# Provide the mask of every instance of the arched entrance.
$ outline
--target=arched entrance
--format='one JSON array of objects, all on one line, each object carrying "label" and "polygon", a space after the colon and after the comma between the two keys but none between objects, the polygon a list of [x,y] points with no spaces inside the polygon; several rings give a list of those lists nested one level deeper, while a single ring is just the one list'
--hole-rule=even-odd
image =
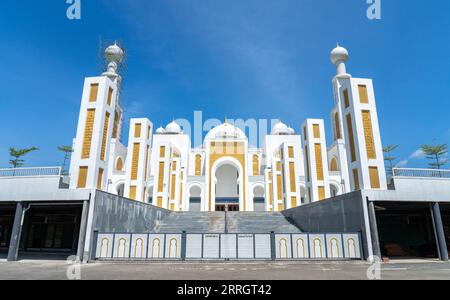
[{"label": "arched entrance", "polygon": [[196,184],[190,186],[188,191],[189,193],[189,211],[192,211],[196,212],[201,211],[202,195],[202,187]]},{"label": "arched entrance", "polygon": [[265,211],[265,193],[264,186],[261,182],[261,184],[255,184],[253,187],[253,210],[256,212],[261,212]]},{"label": "arched entrance", "polygon": [[229,157],[225,157],[220,159],[213,165],[211,177],[213,180],[211,184],[211,208],[216,211],[222,211],[226,210],[231,211],[244,211],[244,199],[243,175],[243,170],[239,162],[233,158]]}]

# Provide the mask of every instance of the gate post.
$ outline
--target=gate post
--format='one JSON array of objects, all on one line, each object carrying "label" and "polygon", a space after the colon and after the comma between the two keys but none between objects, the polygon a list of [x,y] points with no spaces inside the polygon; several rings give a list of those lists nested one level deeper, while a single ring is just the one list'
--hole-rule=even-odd
[{"label": "gate post", "polygon": [[272,230],[270,234],[271,250],[271,260],[275,260],[276,258],[276,249],[275,232],[273,231]]},{"label": "gate post", "polygon": [[16,207],[15,215],[13,224],[7,258],[7,261],[17,261],[21,238],[22,228],[25,212],[25,202],[17,202]]},{"label": "gate post", "polygon": [[181,260],[184,261],[186,260],[186,249],[187,235],[186,231],[184,231],[182,232],[181,245]]}]

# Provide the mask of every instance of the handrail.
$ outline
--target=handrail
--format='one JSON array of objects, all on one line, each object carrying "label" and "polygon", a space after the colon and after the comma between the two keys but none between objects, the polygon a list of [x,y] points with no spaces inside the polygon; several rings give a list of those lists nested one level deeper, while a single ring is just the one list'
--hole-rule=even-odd
[{"label": "handrail", "polygon": [[31,168],[12,168],[0,169],[0,177],[30,177],[51,176],[61,176],[62,174],[62,168],[60,167],[35,167]]},{"label": "handrail", "polygon": [[393,168],[393,177],[403,177],[424,178],[439,178],[450,179],[450,170],[435,169],[431,169],[409,168]]}]

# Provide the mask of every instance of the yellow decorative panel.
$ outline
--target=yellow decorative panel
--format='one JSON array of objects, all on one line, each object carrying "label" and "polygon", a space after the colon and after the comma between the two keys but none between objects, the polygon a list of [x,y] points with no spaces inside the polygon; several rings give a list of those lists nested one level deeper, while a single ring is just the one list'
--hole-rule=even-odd
[{"label": "yellow decorative panel", "polygon": [[348,91],[346,88],[343,92],[344,102],[345,108],[348,108],[350,106],[349,95]]},{"label": "yellow decorative panel", "polygon": [[330,167],[330,171],[334,171],[332,172],[338,171],[338,167],[336,158],[333,157],[331,160]]},{"label": "yellow decorative panel", "polygon": [[134,135],[135,138],[140,138],[141,136],[141,131],[142,127],[141,124],[135,124]]},{"label": "yellow decorative panel", "polygon": [[280,161],[277,161],[276,164],[276,171],[282,171],[282,165]]},{"label": "yellow decorative panel", "polygon": [[140,144],[141,143],[134,143],[133,146],[133,152],[131,170],[131,180],[136,180],[138,175],[139,156]]},{"label": "yellow decorative panel", "polygon": [[110,87],[108,93],[107,104],[110,106],[112,102],[112,98],[114,90]]},{"label": "yellow decorative panel", "polygon": [[85,167],[83,166],[79,168],[78,180],[77,184],[77,188],[79,188],[81,189],[86,187],[88,171],[88,167]]},{"label": "yellow decorative panel", "polygon": [[173,161],[172,164],[172,171],[176,171],[177,169],[177,161]]},{"label": "yellow decorative panel", "polygon": [[335,138],[337,139],[341,139],[342,137],[340,126],[340,124],[339,115],[337,111],[334,115],[335,129],[336,133],[335,131]]},{"label": "yellow decorative panel", "polygon": [[288,149],[288,154],[289,158],[294,158],[294,148],[293,146],[289,146]]},{"label": "yellow decorative panel", "polygon": [[282,185],[282,177],[281,175],[277,175],[277,200],[281,200],[283,198]]},{"label": "yellow decorative panel", "polygon": [[369,167],[369,171],[371,187],[373,189],[378,189],[380,188],[380,184],[378,168],[376,167]]},{"label": "yellow decorative panel", "polygon": [[104,171],[101,167],[99,170],[97,181],[97,188],[98,190],[102,190],[102,186],[103,176]]},{"label": "yellow decorative panel", "polygon": [[114,139],[118,137],[118,129],[120,118],[120,113],[116,110],[114,114],[113,130],[112,137]]},{"label": "yellow decorative panel", "polygon": [[376,159],[376,154],[374,142],[373,133],[372,123],[370,111],[366,110],[362,110],[362,117],[364,132],[366,146],[366,150],[368,159]]},{"label": "yellow decorative panel", "polygon": [[136,191],[136,186],[130,186],[129,198],[135,200],[136,200],[136,195],[137,189]]},{"label": "yellow decorative panel", "polygon": [[171,199],[175,199],[176,195],[175,196],[176,188],[176,176],[174,173],[171,177]]},{"label": "yellow decorative panel", "polygon": [[149,154],[150,150],[149,149],[149,145],[147,145],[146,148],[146,153],[145,168],[145,175],[144,173],[145,180],[147,180],[148,174],[148,170],[149,158]]},{"label": "yellow decorative panel", "polygon": [[157,196],[157,206],[162,208],[163,206],[163,198],[159,196],[158,198]]},{"label": "yellow decorative panel", "polygon": [[355,191],[360,189],[359,178],[358,170],[357,169],[353,169],[352,172],[353,173],[354,185]]},{"label": "yellow decorative panel", "polygon": [[165,165],[164,167],[164,162],[160,162],[159,164],[158,179],[158,192],[162,192],[163,191],[164,179],[164,171]]},{"label": "yellow decorative panel", "polygon": [[116,165],[116,170],[119,171],[123,171],[123,162],[122,158],[119,157],[117,160]]},{"label": "yellow decorative panel", "polygon": [[307,172],[306,177],[307,175],[307,180],[309,183],[310,179],[310,171],[309,156],[308,147],[309,146],[305,145],[305,154],[306,164]]},{"label": "yellow decorative panel", "polygon": [[259,159],[258,155],[253,155],[253,175],[255,176],[259,175]]},{"label": "yellow decorative panel", "polygon": [[354,139],[353,128],[351,116],[350,114],[347,114],[346,118],[347,122],[348,132],[350,146],[351,158],[351,162],[355,162],[356,160],[355,139],[354,141]]},{"label": "yellow decorative panel", "polygon": [[95,102],[97,101],[98,93],[99,84],[91,84],[90,89],[89,102]]},{"label": "yellow decorative panel", "polygon": [[93,130],[95,117],[95,109],[88,109],[87,112],[85,123],[84,136],[83,140],[82,153],[82,159],[88,159],[90,156],[91,146],[93,134]]},{"label": "yellow decorative panel", "polygon": [[160,149],[160,158],[164,158],[165,156],[166,148],[165,146],[161,146]]},{"label": "yellow decorative panel", "polygon": [[296,182],[295,178],[296,178],[295,170],[295,166],[294,162],[290,162],[289,164],[290,182],[291,192],[296,192]]},{"label": "yellow decorative panel", "polygon": [[283,209],[283,205],[284,204],[280,203],[278,205],[278,211],[282,211]]},{"label": "yellow decorative panel", "polygon": [[202,156],[200,155],[196,155],[195,160],[195,176],[201,176],[202,162]]},{"label": "yellow decorative panel", "polygon": [[108,112],[106,112],[104,124],[102,140],[101,153],[101,160],[104,161],[105,161],[106,148],[107,142],[107,138],[109,125],[110,115]]},{"label": "yellow decorative panel", "polygon": [[313,124],[313,134],[314,138],[320,138],[320,128],[319,124]]},{"label": "yellow decorative panel", "polygon": [[298,206],[297,205],[297,198],[295,197],[291,197],[291,208]]},{"label": "yellow decorative panel", "polygon": [[368,97],[367,86],[365,85],[358,85],[359,95],[360,99],[360,103],[367,103],[369,102]]},{"label": "yellow decorative panel", "polygon": [[319,201],[324,199],[326,198],[325,191],[325,187],[321,186],[319,186],[318,189],[318,193]]},{"label": "yellow decorative panel", "polygon": [[322,151],[321,144],[316,143],[314,146],[315,146],[315,154],[316,166],[317,180],[324,180],[324,176],[322,155]]}]

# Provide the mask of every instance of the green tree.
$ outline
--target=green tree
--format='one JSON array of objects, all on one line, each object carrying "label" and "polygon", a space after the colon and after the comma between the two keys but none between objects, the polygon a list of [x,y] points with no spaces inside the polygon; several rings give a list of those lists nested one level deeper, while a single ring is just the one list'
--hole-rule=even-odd
[{"label": "green tree", "polygon": [[384,146],[383,151],[385,154],[384,160],[389,163],[389,169],[391,176],[393,172],[393,163],[396,159],[396,157],[394,157],[393,158],[392,153],[399,145],[389,145],[385,147]]},{"label": "green tree", "polygon": [[435,169],[441,169],[442,166],[446,165],[449,161],[443,157],[448,153],[448,145],[446,144],[442,144],[440,145],[423,145],[422,144],[421,149],[428,159],[432,160],[434,162],[430,162],[429,165],[430,166]]},{"label": "green tree", "polygon": [[15,175],[15,169],[24,165],[24,159],[21,158],[32,151],[40,150],[36,147],[34,147],[22,149],[18,149],[11,147],[9,149],[9,153],[11,157],[9,163],[13,168],[14,170],[13,175]]},{"label": "green tree", "polygon": [[58,149],[58,150],[64,153],[64,158],[62,166],[62,174],[65,174],[65,168],[67,160],[70,159],[71,154],[74,152],[73,148],[70,146],[60,146],[56,148]]}]

